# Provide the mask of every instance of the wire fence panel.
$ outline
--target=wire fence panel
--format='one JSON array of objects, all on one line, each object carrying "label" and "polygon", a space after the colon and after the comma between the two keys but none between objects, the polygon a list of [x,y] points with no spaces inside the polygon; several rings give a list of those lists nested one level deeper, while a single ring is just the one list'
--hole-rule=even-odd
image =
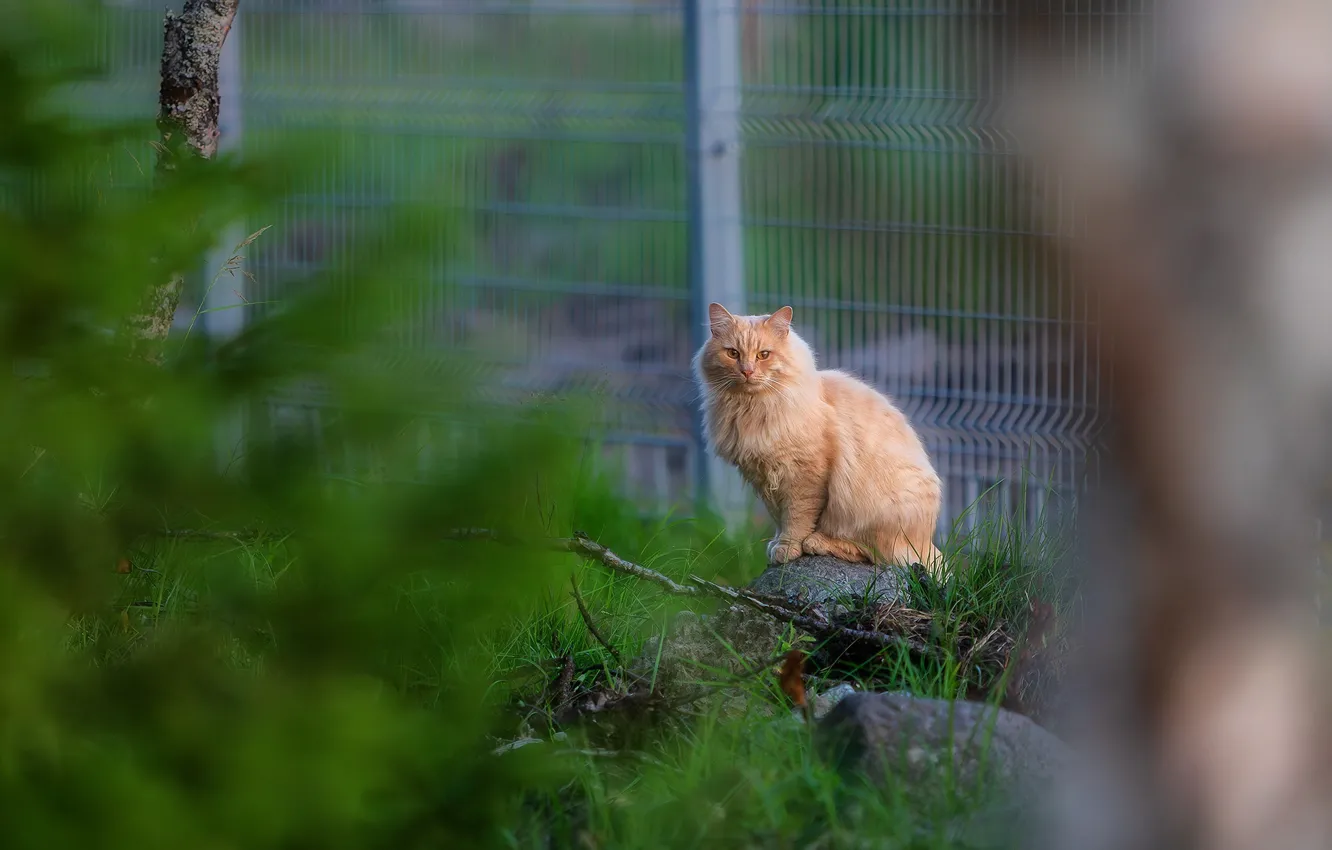
[{"label": "wire fence panel", "polygon": [[989,117],[1003,25],[1001,13],[948,0],[908,3],[879,0],[755,0],[744,4],[746,240],[757,310],[791,304],[826,366],[854,371],[893,395],[921,431],[946,483],[945,528],[960,519],[967,529],[996,512],[1030,523],[1053,521],[1079,488],[1096,432],[1101,391],[1097,384],[1094,305],[1074,299],[1061,260],[1035,238],[1045,235],[1022,199],[1030,192],[1056,192],[1042,174],[1034,173]]},{"label": "wire fence panel", "polygon": [[285,242],[270,243],[254,257],[263,300],[280,300],[285,282],[299,279],[357,231],[359,211],[436,191],[459,210],[467,234],[459,256],[440,258],[435,286],[423,297],[413,345],[478,347],[515,366],[499,382],[515,392],[561,393],[596,389],[608,397],[606,454],[626,466],[625,483],[648,508],[661,509],[688,496],[689,384],[686,378],[683,167],[679,143],[683,123],[679,7],[631,3],[483,2],[299,4],[277,1],[246,5],[245,93],[247,133],[274,134],[335,124],[355,150],[346,153],[356,164],[352,180],[288,202]]},{"label": "wire fence panel", "polygon": [[[259,149],[290,133],[334,134],[347,164],[287,198],[271,230],[250,248],[248,301],[278,304],[336,256],[377,213],[404,200],[440,198],[457,210],[467,236],[453,256],[440,251],[403,344],[424,350],[463,345],[493,352],[510,365],[498,382],[516,393],[597,390],[607,398],[604,454],[622,468],[626,490],[649,511],[664,511],[693,499],[699,449],[693,428],[697,401],[687,367],[692,350],[686,66],[702,45],[686,45],[683,4],[650,0],[244,0],[237,30],[241,67],[232,84],[241,105],[242,150]],[[986,121],[987,85],[981,81],[996,45],[973,24],[998,15],[952,1],[714,0],[741,20],[737,39],[714,49],[738,51],[741,71],[741,246],[749,312],[791,304],[824,365],[854,371],[894,395],[920,427],[947,483],[946,527],[973,503],[1030,521],[1076,491],[1094,436],[1103,389],[1097,386],[1094,306],[1074,300],[1058,256],[1036,246],[1037,226],[1020,201],[1024,191],[1055,192]],[[103,17],[110,81],[96,103],[107,115],[152,115],[164,3],[135,1],[107,5]],[[273,416],[318,421],[324,402],[314,396],[274,399]]]}]

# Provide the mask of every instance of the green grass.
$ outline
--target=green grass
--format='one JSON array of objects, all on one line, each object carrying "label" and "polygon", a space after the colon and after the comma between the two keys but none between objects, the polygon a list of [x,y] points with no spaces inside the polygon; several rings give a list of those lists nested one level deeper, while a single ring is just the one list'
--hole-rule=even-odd
[{"label": "green grass", "polygon": [[574,777],[556,793],[528,801],[526,820],[513,834],[514,847],[538,847],[549,833],[555,846],[589,846],[628,848],[738,846],[742,847],[847,846],[900,847],[949,845],[930,833],[966,805],[943,794],[910,796],[902,789],[877,790],[846,782],[814,754],[807,728],[797,723],[780,721],[735,722],[707,714],[693,719],[689,727],[637,758],[576,757]]},{"label": "green grass", "polygon": [[[567,657],[577,669],[570,687],[578,695],[626,688],[627,677],[620,663],[591,635],[565,583],[553,586],[535,609],[492,628],[466,660],[439,658],[441,665],[482,664],[489,687],[484,701],[502,716],[494,740],[534,736],[546,742],[499,756],[505,759],[548,759],[560,780],[518,797],[505,830],[505,842],[514,847],[952,847],[951,823],[980,804],[947,787],[874,789],[839,776],[815,754],[808,729],[790,713],[769,670],[738,680],[699,670],[700,682],[715,678],[714,696],[650,717],[596,717],[561,728],[547,699],[552,679]],[[904,690],[923,696],[964,699],[989,672],[964,668],[963,631],[1001,622],[1020,631],[1031,594],[1052,592],[1056,539],[1025,540],[993,524],[983,524],[966,539],[953,537],[948,549],[970,548],[965,569],[942,582],[916,578],[907,586],[906,603],[936,615],[943,626],[931,635],[942,659],[928,662],[901,651],[816,671],[815,692],[839,679],[877,690]],[[280,588],[293,564],[284,540],[249,543],[156,542],[132,553],[133,570],[122,578],[114,616],[73,618],[69,625],[69,649],[99,666],[123,664],[181,629],[229,630],[225,608],[214,604],[241,582],[260,594]],[[606,492],[586,484],[572,516],[622,555],[680,580],[692,573],[741,583],[762,569],[761,539],[737,540],[705,522],[665,519],[646,523],[618,507]],[[568,567],[599,630],[626,662],[637,657],[685,604],[647,584],[568,556]],[[450,706],[437,700],[451,671],[419,663],[402,674],[402,687],[447,722]],[[268,635],[234,633],[228,663],[240,670],[263,670]],[[426,576],[407,576],[400,590],[406,602],[425,589]],[[406,610],[423,620],[446,613],[408,604]],[[801,644],[817,660],[819,647],[806,638]],[[750,708],[736,716],[737,693]],[[691,602],[691,608],[706,612],[716,606]],[[986,551],[984,542],[1004,541]]]},{"label": "green grass", "polygon": [[[813,753],[807,728],[789,716],[771,669],[746,679],[713,673],[716,695],[655,721],[651,731],[628,738],[612,721],[594,718],[588,726],[569,729],[567,739],[550,745],[575,766],[560,791],[528,800],[523,819],[511,838],[515,847],[537,847],[554,834],[555,846],[636,847],[712,846],[799,847],[821,836],[813,846],[953,847],[947,824],[979,804],[950,788],[873,790],[839,777]],[[849,680],[859,689],[904,690],[923,697],[997,699],[1007,682],[1000,671],[967,668],[967,636],[996,627],[1021,634],[1033,594],[1064,612],[1072,601],[1071,591],[1056,579],[1063,538],[1051,533],[1026,539],[992,521],[949,541],[949,551],[968,548],[966,567],[943,582],[916,578],[906,588],[905,603],[935,615],[938,625],[930,640],[942,651],[940,660],[923,660],[903,650],[815,671],[818,688]],[[491,671],[510,706],[519,705],[520,734],[543,736],[558,728],[546,699],[551,680],[567,656],[576,664],[575,692],[624,687],[625,678],[614,657],[591,635],[566,587],[551,595],[535,616],[514,623],[494,639]],[[570,564],[597,627],[624,660],[638,656],[682,607],[680,601],[592,563]],[[747,546],[719,537],[711,541],[711,558],[687,547],[687,538],[700,531],[682,524],[645,530],[645,542],[626,542],[619,552],[680,580],[691,573],[709,574],[707,566]],[[818,660],[818,646],[805,638],[800,644]],[[736,693],[750,708],[736,716]],[[762,562],[740,556],[757,573]],[[699,669],[699,681],[708,681],[711,671]]]}]

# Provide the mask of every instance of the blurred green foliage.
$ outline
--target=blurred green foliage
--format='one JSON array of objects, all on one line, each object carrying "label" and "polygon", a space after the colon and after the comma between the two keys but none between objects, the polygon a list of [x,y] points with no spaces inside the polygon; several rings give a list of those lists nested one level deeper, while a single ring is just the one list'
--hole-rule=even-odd
[{"label": "blurred green foliage", "polygon": [[[481,847],[496,841],[518,788],[539,784],[546,771],[532,756],[494,759],[484,734],[496,723],[485,698],[489,666],[476,660],[485,633],[519,615],[568,572],[568,557],[531,549],[450,541],[449,528],[480,525],[530,537],[566,532],[578,468],[578,417],[561,409],[491,411],[475,394],[471,369],[460,360],[423,364],[393,349],[422,266],[419,247],[448,244],[452,225],[436,207],[385,210],[332,267],[224,345],[210,346],[202,334],[167,339],[163,368],[130,357],[118,326],[143,291],[175,269],[198,268],[217,233],[234,220],[257,221],[311,170],[340,168],[323,150],[301,144],[262,160],[195,162],[163,182],[141,161],[129,180],[106,181],[107,168],[153,137],[151,124],[91,124],[63,108],[72,86],[92,78],[88,4],[44,1],[4,5],[0,26],[0,342],[8,366],[0,376],[0,670],[0,816],[8,847]],[[257,429],[238,465],[222,465],[215,447],[219,421],[295,385],[318,387],[339,411],[329,430]],[[320,463],[330,432],[364,468],[356,480],[330,481]],[[426,419],[457,448],[422,457],[415,427]],[[180,528],[247,531],[239,538],[203,542],[171,538],[163,532]]]}]

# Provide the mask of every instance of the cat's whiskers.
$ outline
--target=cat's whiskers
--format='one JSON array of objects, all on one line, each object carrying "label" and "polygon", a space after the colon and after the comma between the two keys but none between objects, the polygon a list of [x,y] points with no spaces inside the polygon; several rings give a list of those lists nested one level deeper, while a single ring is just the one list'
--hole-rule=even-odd
[{"label": "cat's whiskers", "polygon": [[799,406],[803,403],[803,399],[797,394],[797,387],[774,380],[769,382],[765,385],[764,389],[768,389],[785,404],[793,406]]},{"label": "cat's whiskers", "polygon": [[801,382],[796,378],[789,380],[785,380],[781,374],[773,372],[765,380],[765,385],[781,392],[788,394],[798,391],[801,387]]}]

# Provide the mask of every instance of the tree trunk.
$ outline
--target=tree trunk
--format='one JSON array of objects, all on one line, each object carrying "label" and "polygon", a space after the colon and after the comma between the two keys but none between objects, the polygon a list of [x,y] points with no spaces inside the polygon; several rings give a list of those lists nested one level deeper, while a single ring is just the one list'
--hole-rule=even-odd
[{"label": "tree trunk", "polygon": [[[1085,785],[1065,783],[1065,828],[1051,843],[1055,847],[1227,850],[1250,847],[1286,850],[1332,846],[1332,760],[1325,645],[1315,623],[1313,509],[1332,468],[1332,340],[1325,323],[1332,310],[1332,126],[1325,119],[1332,94],[1332,10],[1324,0],[1178,0],[1157,3],[1147,27],[1127,0],[1096,0],[1094,16],[1028,0],[1022,70],[1010,107],[1020,134],[1040,154],[1039,167],[1063,181],[1047,212],[1069,251],[1077,281],[1091,289],[1105,336],[1102,386],[1112,386],[1109,482],[1086,544],[1088,645],[1079,668],[1085,673],[1077,740],[1089,776]],[[1111,64],[1086,62],[1088,45],[1153,45],[1154,62]]]},{"label": "tree trunk", "polygon": [[[161,59],[158,124],[161,135],[157,163],[159,173],[174,170],[178,157],[195,155],[210,159],[216,152],[219,134],[219,66],[222,48],[238,9],[239,0],[186,0],[181,15],[167,12],[164,23],[164,42]],[[136,346],[147,357],[157,359],[161,343],[169,333],[180,298],[184,275],[174,270],[167,282],[149,286],[138,313],[129,319]]]}]

